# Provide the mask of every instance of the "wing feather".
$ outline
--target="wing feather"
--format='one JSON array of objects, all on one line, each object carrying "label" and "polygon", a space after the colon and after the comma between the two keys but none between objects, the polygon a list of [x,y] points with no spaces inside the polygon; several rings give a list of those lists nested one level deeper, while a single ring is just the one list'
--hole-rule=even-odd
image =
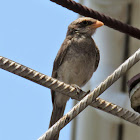
[{"label": "wing feather", "polygon": [[[56,58],[55,58],[53,66],[52,77],[57,79],[57,71],[63,62],[67,53],[68,50],[71,43],[71,40],[66,38],[63,43],[57,54]],[[52,96],[52,101],[54,104],[55,92],[56,91],[51,90]]]}]

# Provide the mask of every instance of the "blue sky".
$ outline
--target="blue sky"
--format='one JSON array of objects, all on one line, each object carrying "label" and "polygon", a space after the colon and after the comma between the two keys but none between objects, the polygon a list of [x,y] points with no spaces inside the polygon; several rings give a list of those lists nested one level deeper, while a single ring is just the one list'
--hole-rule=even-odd
[{"label": "blue sky", "polygon": [[[36,70],[50,76],[51,74],[54,59],[65,37],[68,25],[79,16],[77,14],[51,2],[47,0],[1,0],[0,3],[0,56],[3,56]],[[1,69],[0,70],[0,138],[4,140],[35,140],[41,136],[48,128],[52,107],[50,90],[46,88],[15,75]],[[69,140],[68,138],[70,135],[70,129],[71,125],[69,124],[62,131],[60,136],[60,140],[65,139]],[[66,111],[70,110],[72,102],[69,101]]]}]

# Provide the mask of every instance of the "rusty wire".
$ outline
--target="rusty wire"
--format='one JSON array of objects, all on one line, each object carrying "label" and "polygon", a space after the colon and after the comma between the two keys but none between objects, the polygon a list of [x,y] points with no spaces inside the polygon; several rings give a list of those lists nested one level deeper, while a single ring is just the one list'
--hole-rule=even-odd
[{"label": "rusty wire", "polygon": [[67,8],[68,9],[80,14],[81,15],[91,17],[97,19],[101,21],[107,26],[114,29],[124,33],[128,34],[133,37],[139,39],[140,39],[140,29],[134,27],[130,25],[124,23],[120,21],[105,15],[98,12],[92,9],[82,5],[82,4],[76,2],[72,0],[49,0],[56,3],[62,6]]}]

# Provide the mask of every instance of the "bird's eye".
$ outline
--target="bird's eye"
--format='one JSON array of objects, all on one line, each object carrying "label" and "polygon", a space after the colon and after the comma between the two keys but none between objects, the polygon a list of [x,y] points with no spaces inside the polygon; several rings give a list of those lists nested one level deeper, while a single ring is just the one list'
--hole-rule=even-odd
[{"label": "bird's eye", "polygon": [[87,25],[88,25],[88,21],[83,21],[82,24]]},{"label": "bird's eye", "polygon": [[85,26],[93,24],[93,22],[84,20],[82,23],[81,21],[81,25]]},{"label": "bird's eye", "polygon": [[88,25],[88,21],[84,20],[86,21],[81,22],[82,25]]}]

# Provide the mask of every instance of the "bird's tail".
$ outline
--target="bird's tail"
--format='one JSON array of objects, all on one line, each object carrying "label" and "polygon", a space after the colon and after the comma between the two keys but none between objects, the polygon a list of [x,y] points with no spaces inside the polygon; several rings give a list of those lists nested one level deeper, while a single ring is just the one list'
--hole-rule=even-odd
[{"label": "bird's tail", "polygon": [[[50,128],[52,126],[63,116],[66,104],[65,104],[60,107],[55,104],[53,105],[53,109],[50,122],[49,127]],[[58,134],[51,138],[51,140],[58,140],[59,136],[59,132]]]}]

